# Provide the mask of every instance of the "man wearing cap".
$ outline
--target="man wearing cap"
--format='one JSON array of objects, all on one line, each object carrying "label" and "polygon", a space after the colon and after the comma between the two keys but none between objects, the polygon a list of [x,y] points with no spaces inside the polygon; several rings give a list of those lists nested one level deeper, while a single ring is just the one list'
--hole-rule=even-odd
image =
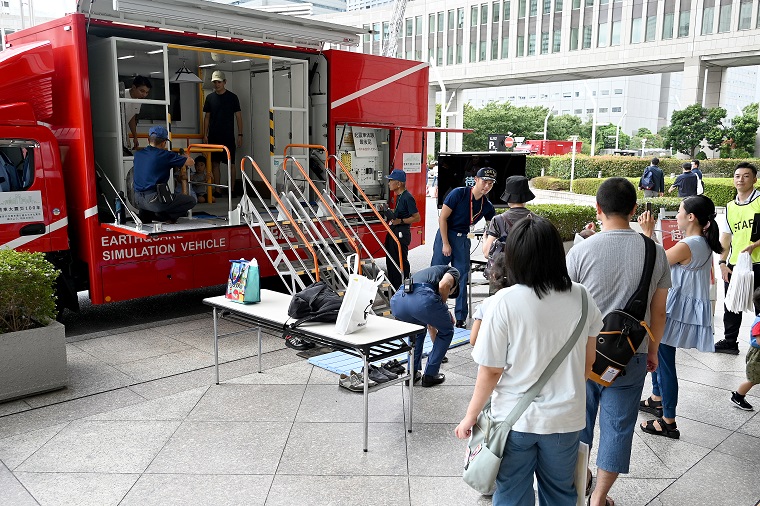
[{"label": "man wearing cap", "polygon": [[489,281],[489,295],[497,291],[494,281],[489,275],[496,255],[501,254],[506,237],[512,227],[517,221],[534,214],[525,207],[525,203],[532,200],[536,197],[531,191],[526,177],[517,175],[509,177],[506,181],[506,188],[501,196],[501,200],[508,204],[509,209],[498,215],[491,221],[486,233],[486,238],[483,245],[483,253],[487,261],[485,276]]},{"label": "man wearing cap", "polygon": [[[243,123],[240,103],[237,95],[225,89],[226,79],[224,72],[215,70],[212,75],[213,92],[206,96],[203,108],[204,115],[203,128],[204,137],[203,144],[211,144],[224,145],[229,149],[231,162],[234,167],[236,147],[241,147],[243,138]],[[215,184],[220,184],[220,162],[227,162],[226,153],[217,152],[211,154],[213,180]],[[233,168],[232,174],[233,178],[230,184],[234,189],[236,185],[236,172]],[[218,190],[214,190],[214,197],[220,197],[224,194]],[[237,123],[237,135],[236,137],[233,122]],[[239,189],[235,193],[242,193]]]},{"label": "man wearing cap", "polygon": [[168,183],[173,167],[193,166],[195,162],[191,157],[180,155],[166,149],[166,144],[168,137],[168,131],[162,126],[153,126],[149,131],[149,146],[141,150],[136,151],[134,155],[134,179],[135,201],[140,213],[140,219],[145,223],[151,222],[154,215],[157,219],[174,223],[196,204],[196,199],[190,195],[178,194],[173,195],[170,202],[161,202],[156,185]]},{"label": "man wearing cap", "polygon": [[[445,198],[439,217],[439,228],[434,241],[431,265],[445,265],[450,264],[458,270],[460,274],[459,282],[463,286],[467,284],[470,267],[470,250],[471,244],[468,235],[472,226],[484,217],[488,222],[495,216],[495,209],[486,196],[493,186],[496,179],[496,171],[488,166],[479,169],[475,177],[475,184],[471,187],[458,187],[451,191]],[[461,289],[458,294],[455,307],[456,327],[465,328],[468,311],[466,289]]]},{"label": "man wearing cap", "polygon": [[[420,221],[420,216],[414,198],[405,188],[406,176],[404,171],[395,168],[387,177],[390,191],[396,196],[395,210],[388,212],[386,216],[393,235],[387,234],[384,242],[385,248],[391,258],[395,261],[397,265],[403,268],[403,275],[392,262],[387,262],[388,277],[392,286],[396,289],[402,284],[403,276],[410,276],[410,265],[408,259],[408,251],[411,240],[410,224]],[[393,236],[397,238],[401,248],[401,257],[398,256],[398,246]]]},{"label": "man wearing cap", "polygon": [[397,319],[410,323],[426,326],[433,342],[433,347],[428,357],[424,375],[422,371],[422,354],[425,335],[424,330],[415,337],[414,364],[414,382],[421,380],[423,387],[429,387],[445,382],[445,375],[439,372],[440,366],[453,337],[454,323],[446,302],[448,298],[457,296],[461,282],[458,270],[446,265],[437,265],[420,270],[410,277],[410,288],[405,282],[391,299],[391,312]]}]

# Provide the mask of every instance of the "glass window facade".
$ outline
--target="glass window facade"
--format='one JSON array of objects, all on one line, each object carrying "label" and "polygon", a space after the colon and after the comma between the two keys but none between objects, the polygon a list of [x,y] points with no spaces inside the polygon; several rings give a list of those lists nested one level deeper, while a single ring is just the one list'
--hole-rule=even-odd
[{"label": "glass window facade", "polygon": [[608,32],[607,27],[608,29],[608,25],[606,22],[602,23],[600,22],[598,25],[598,34],[597,47],[602,48],[607,47],[608,43],[607,38]]},{"label": "glass window facade", "polygon": [[558,29],[553,31],[553,37],[552,52],[557,53],[555,52],[560,52],[561,48],[561,31],[562,30]]},{"label": "glass window facade", "polygon": [[643,20],[641,17],[632,19],[631,30],[631,43],[639,43],[643,41]]},{"label": "glass window facade", "polygon": [[505,0],[503,4],[503,20],[508,21],[510,20],[510,14],[511,4],[510,0]]},{"label": "glass window facade", "polygon": [[503,37],[502,39],[501,54],[501,58],[503,59],[507,59],[509,55],[509,37]]},{"label": "glass window facade", "polygon": [[528,35],[528,55],[531,56],[536,54],[536,34],[532,33]]},{"label": "glass window facade", "polygon": [[751,1],[743,1],[740,5],[739,13],[738,28],[740,30],[745,30],[751,28],[751,19],[752,9],[753,5]]},{"label": "glass window facade", "polygon": [[500,6],[499,2],[493,2],[492,7],[492,22],[495,23],[499,22],[500,18]]},{"label": "glass window facade", "polygon": [[488,4],[482,4],[480,8],[481,8],[480,24],[487,24],[488,20]]},{"label": "glass window facade", "polygon": [[541,54],[547,54],[549,51],[549,42],[550,38],[548,32],[542,32],[541,35],[541,48],[540,50]]},{"label": "glass window facade", "polygon": [[610,45],[613,46],[619,46],[621,42],[621,37],[622,21],[612,21],[612,27]]},{"label": "glass window facade", "polygon": [[662,39],[666,40],[667,39],[673,39],[674,17],[674,13],[665,13],[663,19]]},{"label": "glass window facade", "polygon": [[571,27],[570,30],[570,50],[577,50],[579,46],[579,28],[577,27]]},{"label": "glass window facade", "polygon": [[646,20],[645,35],[645,41],[649,42],[650,41],[654,41],[656,38],[656,26],[657,20],[656,16],[647,16]]},{"label": "glass window facade", "polygon": [[718,26],[718,33],[725,33],[730,31],[730,24],[731,18],[732,4],[728,3],[720,6]]},{"label": "glass window facade", "polygon": [[592,25],[583,25],[583,39],[582,48],[587,49],[591,47],[592,35]]},{"label": "glass window facade", "polygon": [[701,35],[707,35],[712,33],[714,22],[714,7],[713,6],[709,7],[705,7],[703,11],[702,23],[701,30]]},{"label": "glass window facade", "polygon": [[679,11],[678,32],[678,37],[688,37],[690,29],[690,10]]}]

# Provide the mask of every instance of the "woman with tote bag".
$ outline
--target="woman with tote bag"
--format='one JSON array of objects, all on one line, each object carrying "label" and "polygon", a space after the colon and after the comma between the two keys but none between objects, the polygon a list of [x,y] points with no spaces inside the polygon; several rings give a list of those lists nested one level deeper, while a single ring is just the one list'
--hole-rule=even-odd
[{"label": "woman with tote bag", "polygon": [[[490,299],[472,355],[480,366],[473,395],[465,416],[455,430],[457,437],[464,439],[469,437],[477,418],[490,396],[491,417],[496,421],[504,420],[519,401],[537,381],[559,350],[563,348],[581,319],[584,287],[571,281],[566,268],[563,246],[556,228],[544,218],[530,217],[517,222],[507,237],[503,253],[495,263],[494,274],[502,288]],[[493,503],[497,506],[534,504],[533,475],[537,476],[539,504],[555,506],[575,506],[578,497],[573,479],[577,458],[580,432],[585,426],[585,379],[595,359],[595,337],[602,328],[602,315],[589,295],[587,315],[579,338],[532,402],[517,420],[508,435],[497,477]]]}]

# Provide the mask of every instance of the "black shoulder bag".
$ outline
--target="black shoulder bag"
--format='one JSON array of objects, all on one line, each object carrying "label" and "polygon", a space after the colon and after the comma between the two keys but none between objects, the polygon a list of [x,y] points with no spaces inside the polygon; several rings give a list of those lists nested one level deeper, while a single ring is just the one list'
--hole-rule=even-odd
[{"label": "black shoulder bag", "polygon": [[626,367],[647,335],[653,339],[649,326],[644,319],[649,301],[648,295],[656,258],[656,248],[653,240],[641,234],[644,239],[645,245],[644,270],[639,285],[623,309],[616,309],[607,314],[603,320],[603,328],[597,337],[596,348],[596,359],[592,367],[589,379],[604,386],[610,386],[615,379],[624,373]]}]

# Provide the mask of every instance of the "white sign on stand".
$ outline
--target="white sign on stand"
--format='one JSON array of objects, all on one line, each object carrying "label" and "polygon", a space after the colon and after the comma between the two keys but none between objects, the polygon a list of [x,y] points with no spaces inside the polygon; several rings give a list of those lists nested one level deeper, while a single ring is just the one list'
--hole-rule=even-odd
[{"label": "white sign on stand", "polygon": [[403,170],[407,173],[421,173],[422,157],[422,153],[403,153]]},{"label": "white sign on stand", "polygon": [[352,127],[355,151],[357,157],[375,157],[379,156],[376,135],[375,129],[359,127]]}]

